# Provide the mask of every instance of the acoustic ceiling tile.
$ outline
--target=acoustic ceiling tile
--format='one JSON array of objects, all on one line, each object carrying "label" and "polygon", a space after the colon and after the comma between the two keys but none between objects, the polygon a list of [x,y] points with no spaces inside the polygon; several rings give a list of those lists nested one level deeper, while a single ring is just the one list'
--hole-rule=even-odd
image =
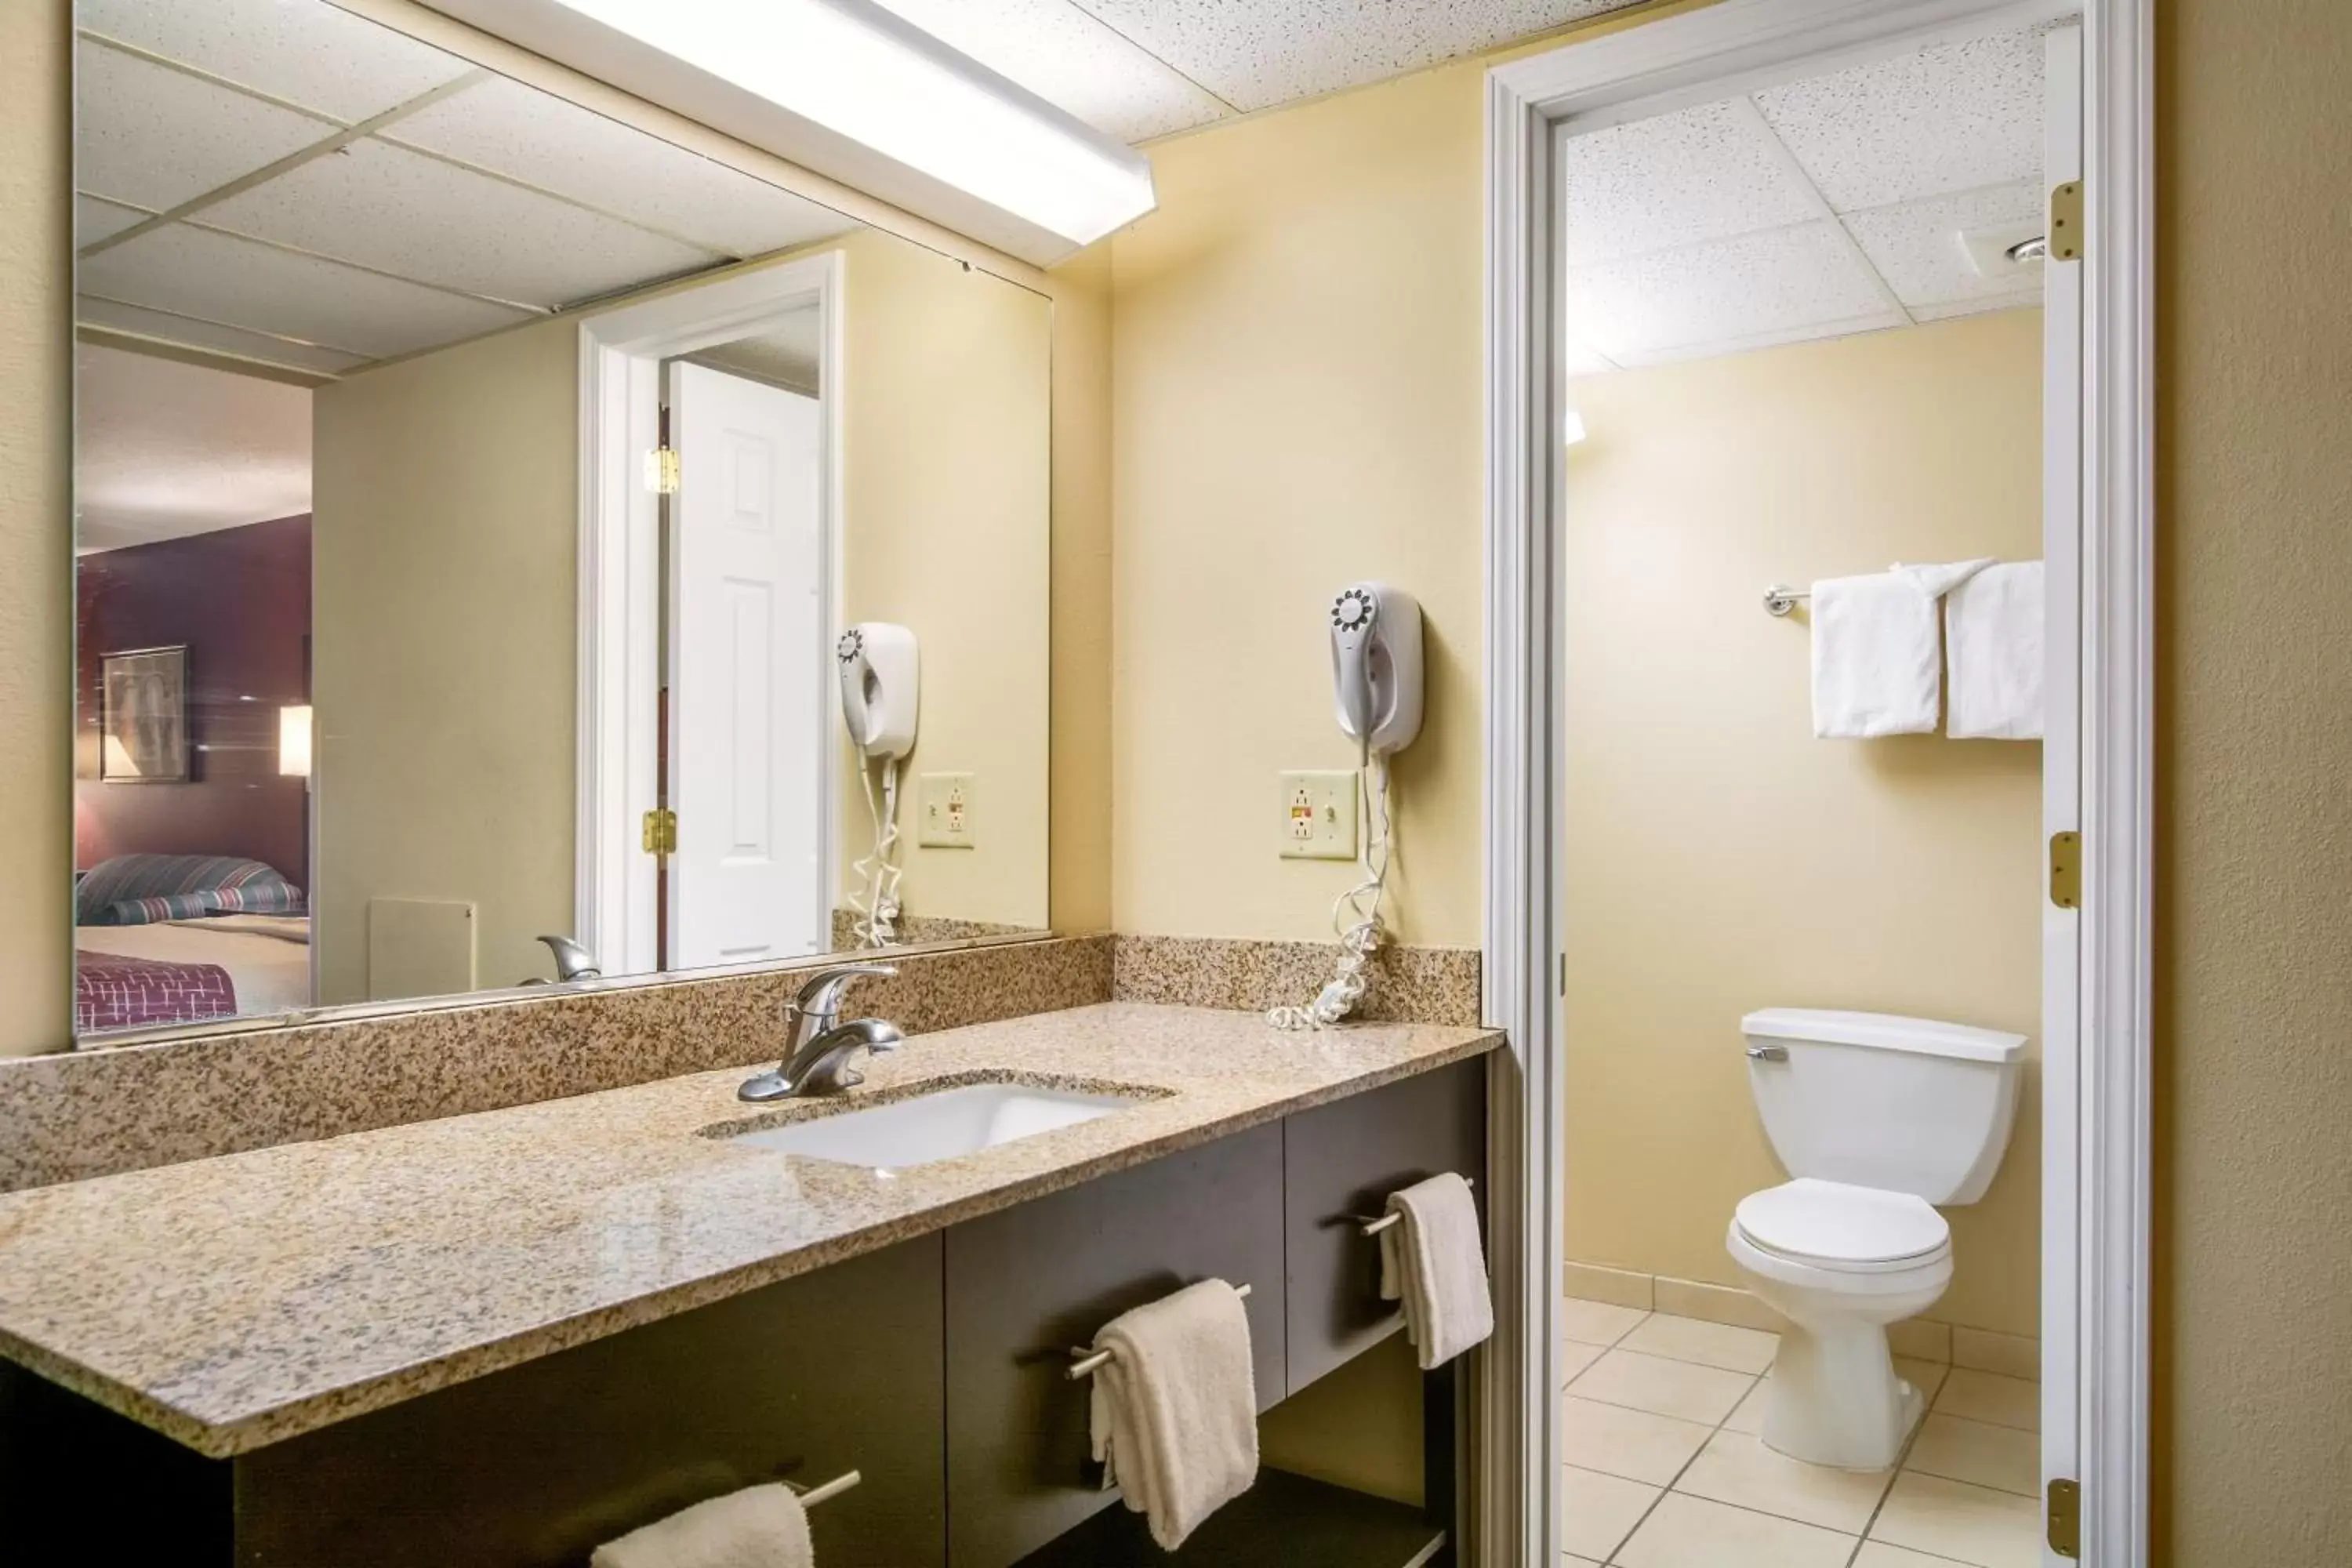
[{"label": "acoustic ceiling tile", "polygon": [[77,186],[87,193],[159,210],[177,205],[334,134],[333,124],[85,40],[78,47]]},{"label": "acoustic ceiling tile", "polygon": [[367,356],[195,319],[83,295],[77,299],[77,322],[167,342],[210,350],[266,363],[336,375],[368,363]]},{"label": "acoustic ceiling tile", "polygon": [[1571,267],[1795,223],[1819,215],[1819,205],[1801,177],[1790,171],[1747,105],[1734,100],[1703,105],[1571,136],[1561,149],[1565,258]]},{"label": "acoustic ceiling tile", "polygon": [[616,214],[729,257],[751,258],[807,243],[858,226],[836,211],[517,81],[495,79],[467,89],[386,129],[384,140],[440,153]]},{"label": "acoustic ceiling tile", "polygon": [[530,312],[475,300],[179,223],[153,231],[82,260],[79,285],[87,293],[379,358],[431,347],[531,319]]},{"label": "acoustic ceiling tile", "polygon": [[2011,309],[2039,308],[2042,302],[2042,289],[2038,283],[2026,289],[2006,293],[1990,294],[1912,308],[1912,315],[1922,323]]},{"label": "acoustic ceiling tile", "polygon": [[2018,226],[2038,229],[2042,201],[2036,182],[2019,183],[1847,215],[1843,220],[1871,261],[1907,307],[2039,291],[2039,267],[1980,275],[1970,262],[1960,237],[1965,232]]},{"label": "acoustic ceiling tile", "polygon": [[374,116],[471,68],[467,62],[318,0],[79,0],[78,23],[82,27],[350,122]]},{"label": "acoustic ceiling tile", "polygon": [[1131,143],[1213,121],[1232,112],[1216,97],[1115,29],[1066,0],[878,0],[886,8],[949,46],[1120,142]]},{"label": "acoustic ceiling tile", "polygon": [[78,193],[76,199],[75,242],[77,247],[91,244],[133,226],[152,215],[142,209]]},{"label": "acoustic ceiling tile", "polygon": [[363,140],[339,154],[308,163],[202,213],[201,222],[419,280],[488,297],[552,309],[627,287],[702,269],[721,258],[570,203],[401,147]]},{"label": "acoustic ceiling tile", "polygon": [[1836,211],[1845,212],[2041,176],[2045,28],[2030,28],[1930,47],[1759,91],[1753,97],[1764,116]]},{"label": "acoustic ceiling tile", "polygon": [[1783,333],[1825,323],[1900,324],[1900,316],[1886,307],[1870,271],[1831,219],[1822,220],[1621,260],[1570,268],[1566,279],[1565,315],[1567,333],[1622,363],[1670,353]]}]

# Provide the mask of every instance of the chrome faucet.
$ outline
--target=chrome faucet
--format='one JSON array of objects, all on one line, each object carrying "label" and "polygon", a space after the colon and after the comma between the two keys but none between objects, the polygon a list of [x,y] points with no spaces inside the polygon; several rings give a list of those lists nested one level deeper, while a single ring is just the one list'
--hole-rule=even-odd
[{"label": "chrome faucet", "polygon": [[784,1014],[792,1036],[788,1056],[775,1069],[756,1075],[739,1087],[739,1099],[755,1102],[794,1097],[815,1097],[837,1094],[862,1082],[864,1077],[850,1065],[858,1053],[879,1055],[896,1049],[905,1037],[895,1025],[871,1016],[843,1023],[838,1019],[842,994],[852,981],[861,976],[893,977],[898,973],[893,965],[845,964],[820,972],[805,982]]},{"label": "chrome faucet", "polygon": [[[567,936],[547,934],[537,937],[538,941],[547,945],[553,958],[557,983],[601,977],[601,969],[593,954],[575,940]],[[546,984],[542,977],[532,977],[523,980],[522,984]]]}]

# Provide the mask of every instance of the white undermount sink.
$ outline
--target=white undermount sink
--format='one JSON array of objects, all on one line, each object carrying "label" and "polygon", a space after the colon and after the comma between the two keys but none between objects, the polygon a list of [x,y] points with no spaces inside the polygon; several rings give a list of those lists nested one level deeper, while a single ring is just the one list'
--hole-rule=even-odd
[{"label": "white undermount sink", "polygon": [[1139,1102],[1143,1097],[1080,1091],[1012,1083],[970,1084],[897,1100],[869,1109],[820,1117],[740,1135],[737,1142],[754,1147],[858,1166],[892,1169],[926,1164],[1103,1117]]}]

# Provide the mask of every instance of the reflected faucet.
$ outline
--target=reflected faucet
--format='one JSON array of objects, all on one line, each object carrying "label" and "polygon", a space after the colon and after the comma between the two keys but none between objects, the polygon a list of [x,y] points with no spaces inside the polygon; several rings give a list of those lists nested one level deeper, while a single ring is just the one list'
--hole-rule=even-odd
[{"label": "reflected faucet", "polygon": [[896,1049],[905,1037],[896,1026],[879,1018],[860,1018],[843,1025],[838,1018],[842,995],[851,982],[860,976],[895,977],[896,966],[875,964],[845,964],[821,971],[804,983],[784,1014],[792,1033],[788,1056],[775,1069],[756,1075],[739,1087],[739,1099],[751,1102],[837,1094],[865,1080],[850,1065],[860,1052],[877,1056]]},{"label": "reflected faucet", "polygon": [[593,953],[572,938],[559,935],[542,934],[536,939],[548,946],[554,959],[557,981],[562,982],[601,977],[601,970]]}]

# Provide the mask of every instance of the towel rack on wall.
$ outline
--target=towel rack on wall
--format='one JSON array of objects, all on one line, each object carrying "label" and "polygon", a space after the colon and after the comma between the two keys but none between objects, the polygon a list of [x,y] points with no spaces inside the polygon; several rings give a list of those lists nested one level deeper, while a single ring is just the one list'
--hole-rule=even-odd
[{"label": "towel rack on wall", "polygon": [[[1070,1353],[1077,1358],[1066,1371],[1066,1375],[1070,1381],[1077,1381],[1090,1376],[1112,1359],[1108,1351],[1094,1351],[1087,1347],[1072,1347]],[[1245,1299],[1251,1295],[1251,1286],[1244,1283],[1234,1288],[1236,1297]]]},{"label": "towel rack on wall", "polygon": [[1787,585],[1776,584],[1769,586],[1765,590],[1762,600],[1763,606],[1769,615],[1778,617],[1784,617],[1790,614],[1798,602],[1810,600],[1809,592],[1798,591]]},{"label": "towel rack on wall", "polygon": [[860,1484],[863,1476],[859,1470],[853,1469],[833,1479],[804,1489],[787,1481],[803,1507],[813,1507],[834,1498]]},{"label": "towel rack on wall", "polygon": [[[1374,1236],[1400,1223],[1402,1216],[1401,1213],[1391,1211],[1378,1216],[1353,1215],[1360,1235],[1367,1237]],[[1475,1186],[1475,1180],[1465,1177],[1465,1184]]]}]

